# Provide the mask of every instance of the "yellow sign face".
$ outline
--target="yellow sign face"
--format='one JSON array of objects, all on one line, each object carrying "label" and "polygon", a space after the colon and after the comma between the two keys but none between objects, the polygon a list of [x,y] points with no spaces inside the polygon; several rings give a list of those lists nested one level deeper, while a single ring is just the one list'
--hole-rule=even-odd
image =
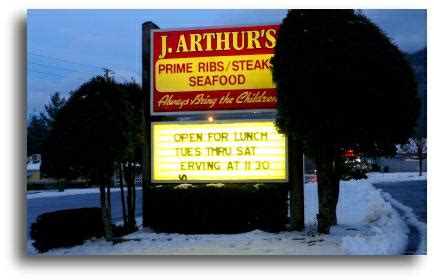
[{"label": "yellow sign face", "polygon": [[[178,58],[159,60],[156,64],[155,87],[160,92],[174,92],[181,91],[185,92],[198,91],[225,90],[236,90],[262,88],[275,88],[272,80],[270,59],[274,54],[261,54],[259,55],[229,56],[209,57],[198,57],[186,59],[184,58]],[[204,69],[208,69],[208,75],[203,75]],[[176,70],[175,65],[181,70]]]},{"label": "yellow sign face", "polygon": [[272,121],[232,122],[208,123],[167,123],[161,122],[152,124],[152,152],[152,182],[228,182],[232,181],[242,182],[246,181],[265,182],[282,182],[287,181],[286,138],[277,132]]}]

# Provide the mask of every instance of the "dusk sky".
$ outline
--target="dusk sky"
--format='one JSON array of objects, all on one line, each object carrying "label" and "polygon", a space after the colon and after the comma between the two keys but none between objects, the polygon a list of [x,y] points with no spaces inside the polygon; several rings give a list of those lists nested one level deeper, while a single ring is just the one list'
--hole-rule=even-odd
[{"label": "dusk sky", "polygon": [[[51,94],[57,91],[66,96],[94,75],[103,73],[102,67],[114,70],[116,80],[121,81],[133,79],[141,83],[141,23],[148,21],[152,21],[162,28],[198,27],[228,25],[243,25],[263,23],[280,23],[286,14],[288,10],[29,10],[27,18],[27,97],[28,115],[38,113],[48,101]],[[427,38],[426,10],[363,10],[363,12],[387,34],[402,51],[411,53],[425,47],[427,43]]]}]

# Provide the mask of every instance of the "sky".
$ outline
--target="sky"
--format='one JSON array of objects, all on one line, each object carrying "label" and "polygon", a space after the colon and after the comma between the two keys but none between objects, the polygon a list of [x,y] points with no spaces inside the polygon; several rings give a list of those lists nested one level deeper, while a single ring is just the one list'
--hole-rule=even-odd
[{"label": "sky", "polygon": [[[161,28],[171,28],[258,24],[265,23],[280,23],[286,15],[287,10],[246,10],[29,10],[27,16],[27,116],[39,113],[48,102],[51,94],[57,92],[65,96],[96,74],[103,74],[103,68],[113,69],[115,79],[121,82],[132,78],[141,83],[141,23],[151,20]],[[380,27],[403,52],[411,53],[427,46],[427,27],[426,10],[412,10],[363,10],[364,14]]]}]

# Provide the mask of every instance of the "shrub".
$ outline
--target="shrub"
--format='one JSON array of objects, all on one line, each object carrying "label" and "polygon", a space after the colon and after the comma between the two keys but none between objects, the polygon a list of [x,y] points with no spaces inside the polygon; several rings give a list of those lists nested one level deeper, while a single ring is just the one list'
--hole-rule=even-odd
[{"label": "shrub", "polygon": [[97,237],[98,238],[103,236],[103,223],[101,217],[101,208],[80,208],[78,209],[73,209],[63,210],[42,214],[38,216],[36,222],[31,225],[31,238],[36,241],[32,245],[40,252],[45,252],[52,248],[65,247],[71,247],[77,245],[83,244],[84,241],[93,237]]},{"label": "shrub", "polygon": [[157,231],[164,232],[195,233],[235,233],[249,231],[256,229],[273,232],[284,230],[288,220],[288,189],[283,185],[255,185],[250,184],[210,185],[200,185],[194,186],[183,184],[178,186],[168,185],[149,188],[145,195],[145,209],[147,216],[146,224]]},{"label": "shrub", "polygon": [[380,166],[377,164],[375,163],[371,165],[371,168],[372,172],[380,172]]},{"label": "shrub", "polygon": [[368,178],[366,174],[368,172],[372,171],[372,169],[365,158],[355,158],[351,159],[346,159],[344,165],[343,164],[343,169],[341,177],[344,180],[350,180],[352,179],[357,180],[362,179],[366,179]]},{"label": "shrub", "polygon": [[28,191],[33,190],[46,190],[46,186],[44,184],[40,183],[28,183],[27,185],[27,189]]}]

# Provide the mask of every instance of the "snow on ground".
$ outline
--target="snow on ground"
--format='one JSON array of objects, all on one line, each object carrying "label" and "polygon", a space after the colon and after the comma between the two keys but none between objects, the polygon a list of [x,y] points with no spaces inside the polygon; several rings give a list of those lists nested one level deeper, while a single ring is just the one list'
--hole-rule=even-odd
[{"label": "snow on ground", "polygon": [[395,182],[412,181],[428,180],[427,179],[427,173],[425,172],[422,173],[422,177],[421,175],[420,177],[418,172],[403,172],[387,173],[383,173],[376,172],[372,173],[367,173],[368,178],[367,181],[371,183]]},{"label": "snow on ground", "polygon": [[341,182],[340,197],[337,210],[338,226],[332,227],[329,235],[315,234],[317,206],[317,183],[309,183],[305,185],[305,206],[306,230],[302,232],[291,232],[269,233],[258,230],[239,234],[215,234],[189,235],[170,233],[154,233],[148,227],[124,237],[129,241],[113,245],[101,239],[91,240],[80,246],[50,250],[45,254],[60,255],[66,254],[79,255],[220,255],[391,255],[402,254],[406,249],[408,228],[392,205],[383,199],[380,192],[366,180],[353,181]]},{"label": "snow on ground", "polygon": [[[28,191],[27,194],[27,199],[55,197],[74,195],[87,194],[99,193],[99,188],[85,188],[81,189],[65,189],[64,191],[52,190],[45,190],[37,191],[39,190],[32,191]],[[120,188],[113,188],[112,187],[111,192],[116,192],[120,191]]]}]

